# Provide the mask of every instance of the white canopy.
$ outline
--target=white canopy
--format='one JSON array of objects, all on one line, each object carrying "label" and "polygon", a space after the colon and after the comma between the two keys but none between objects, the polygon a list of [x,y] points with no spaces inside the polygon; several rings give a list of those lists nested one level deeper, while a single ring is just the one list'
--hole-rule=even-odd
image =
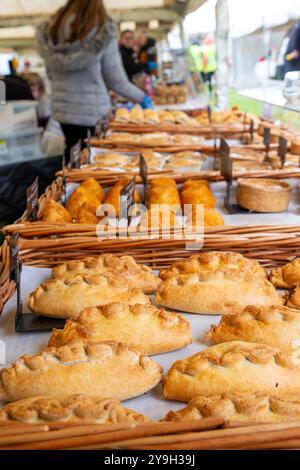
[{"label": "white canopy", "polygon": [[[66,3],[66,0],[0,0],[0,46],[29,47],[33,44],[34,32],[34,26],[43,19],[50,16],[60,7]],[[207,0],[104,0],[107,8],[112,17],[119,23],[129,21],[134,22],[139,26],[147,26],[150,20],[158,20],[159,28],[157,31],[158,35],[162,35],[170,30],[174,24],[191,12],[196,10],[200,6],[204,4]]]},{"label": "white canopy", "polygon": [[[227,0],[230,14],[230,33],[231,37],[240,37],[251,33],[264,27],[271,28],[287,23],[291,20],[300,18],[300,0],[253,0],[249,1],[243,0]],[[188,34],[192,35],[210,32],[214,31],[216,26],[215,17],[215,10],[216,0],[210,0],[195,12],[187,16],[185,23],[185,29]]]},{"label": "white canopy", "polygon": [[[171,22],[173,18],[183,16],[195,10],[208,0],[104,0],[107,8],[113,15],[118,17],[123,20],[131,19],[143,10],[143,15],[139,19],[144,21],[150,19],[152,19],[148,17],[154,13],[157,19],[161,14],[163,20],[170,18]],[[0,0],[0,19],[5,19],[12,22],[22,21],[29,17],[34,17],[49,16],[60,7],[65,4],[66,0],[49,0],[42,2],[39,0]]]}]

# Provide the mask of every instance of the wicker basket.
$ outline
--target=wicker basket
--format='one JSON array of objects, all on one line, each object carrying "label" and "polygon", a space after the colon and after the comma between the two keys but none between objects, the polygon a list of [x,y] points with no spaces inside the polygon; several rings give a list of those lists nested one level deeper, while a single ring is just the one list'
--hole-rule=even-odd
[{"label": "wicker basket", "polygon": [[0,248],[0,258],[1,256],[0,263],[0,313],[1,313],[5,304],[13,294],[15,290],[15,283],[12,281],[10,281],[9,266],[9,245],[8,240],[5,240],[3,244]]}]

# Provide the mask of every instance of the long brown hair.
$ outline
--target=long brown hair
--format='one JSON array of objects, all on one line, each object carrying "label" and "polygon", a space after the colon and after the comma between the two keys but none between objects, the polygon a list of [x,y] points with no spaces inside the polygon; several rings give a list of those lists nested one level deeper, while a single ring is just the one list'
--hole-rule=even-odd
[{"label": "long brown hair", "polygon": [[58,10],[57,12],[53,17],[49,29],[49,34],[54,44],[58,43],[59,30],[64,24],[70,15],[76,15],[71,25],[71,35],[66,39],[70,42],[74,42],[78,40],[82,41],[94,27],[98,27],[100,29],[105,24],[107,17],[107,13],[102,0],[68,0],[65,6]]}]

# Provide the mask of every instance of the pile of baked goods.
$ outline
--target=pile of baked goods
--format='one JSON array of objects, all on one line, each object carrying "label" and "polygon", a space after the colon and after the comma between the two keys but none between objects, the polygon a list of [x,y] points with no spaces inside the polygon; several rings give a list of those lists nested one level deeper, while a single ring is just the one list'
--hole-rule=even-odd
[{"label": "pile of baked goods", "polygon": [[184,134],[175,134],[173,135],[166,132],[159,132],[142,134],[138,134],[122,132],[110,132],[106,139],[106,143],[129,145],[139,145],[139,147],[157,147],[180,146],[189,146],[196,145],[201,146],[205,145],[205,138],[200,136]]},{"label": "pile of baked goods", "polygon": [[[157,385],[162,379],[162,368],[148,356],[182,348],[192,342],[189,322],[181,315],[152,305],[146,294],[156,290],[154,303],[178,310],[200,313],[224,313],[218,326],[213,326],[205,339],[215,345],[195,355],[176,362],[165,377],[163,390],[165,398],[188,402],[187,407],[177,412],[168,412],[166,421],[186,421],[209,416],[218,416],[239,421],[280,421],[300,418],[300,404],[291,394],[298,392],[300,387],[300,369],[297,351],[291,349],[299,343],[299,311],[283,306],[284,300],[267,279],[267,274],[257,261],[248,259],[237,253],[212,252],[195,255],[187,260],[175,263],[161,272],[158,279],[147,266],[140,266],[130,257],[119,258],[109,255],[66,263],[53,269],[52,278],[30,295],[28,302],[29,307],[34,313],[69,318],[63,330],[53,330],[47,350],[33,356],[24,356],[9,367],[1,371],[0,400],[13,402],[0,409],[0,421],[23,421],[33,423],[52,421],[110,423],[141,423],[149,421],[147,417],[121,406],[119,401],[145,393]],[[272,272],[269,277],[273,284],[280,287],[295,287],[300,280],[299,259]],[[170,187],[170,198],[177,199]]]},{"label": "pile of baked goods", "polygon": [[209,117],[206,111],[201,112],[196,118],[199,124],[203,125],[216,124],[244,124],[249,125],[252,118],[254,121],[254,123],[258,125],[260,123],[260,119],[255,115],[250,114],[246,114],[240,111],[238,107],[235,106],[229,109],[221,111],[212,111],[211,116],[211,122],[209,121]]},{"label": "pile of baked goods", "polygon": [[[134,424],[150,422],[149,418],[121,405],[120,401],[141,395],[153,389],[163,380],[163,394],[166,399],[185,402],[186,406],[177,412],[171,411],[163,418],[167,421],[190,421],[211,416],[237,421],[276,422],[300,419],[300,364],[299,359],[300,301],[289,308],[289,294],[281,296],[275,287],[300,289],[300,259],[295,260],[268,273],[254,260],[249,259],[238,253],[222,252],[201,252],[185,260],[176,262],[160,272],[159,277],[148,267],[137,264],[133,258],[107,255],[68,262],[53,268],[51,278],[39,287],[28,298],[29,309],[38,315],[67,318],[64,329],[52,331],[47,349],[33,356],[25,355],[8,367],[0,371],[0,401],[11,402],[0,410],[0,422],[15,421],[33,423],[42,423],[52,421],[77,422],[91,422],[101,424],[130,423]],[[188,320],[175,310],[197,314],[223,314],[218,325],[213,325],[205,337],[208,347],[192,356],[176,361],[164,377],[162,367],[150,356],[180,349],[192,343],[191,328]],[[179,197],[170,186],[169,195],[174,201]],[[152,292],[156,293],[152,303],[148,295]]]},{"label": "pile of baked goods", "polygon": [[154,87],[154,102],[156,105],[177,104],[184,104],[187,100],[188,89],[186,85],[158,85]]},{"label": "pile of baked goods", "polygon": [[[179,227],[183,225],[196,227],[211,226],[223,226],[224,222],[219,212],[215,209],[216,205],[216,200],[212,193],[207,181],[201,180],[188,180],[184,183],[181,192],[178,188],[174,180],[168,177],[153,178],[150,183],[148,202],[148,212],[141,221],[141,226],[145,226],[152,227],[157,225],[161,228],[165,227]],[[184,221],[181,216],[185,217]]]},{"label": "pile of baked goods", "polygon": [[143,110],[139,107],[135,107],[130,111],[125,108],[121,108],[117,110],[114,122],[121,124],[134,124],[157,125],[173,125],[178,124],[188,126],[199,126],[197,120],[188,116],[188,114],[183,111],[157,111],[152,109],[148,110]]},{"label": "pile of baked goods", "polygon": [[[154,212],[153,208],[154,204],[160,213],[163,209],[165,214],[171,217],[171,226],[179,225],[179,216],[181,227],[183,224],[182,215],[186,215],[184,210],[186,206],[190,206],[191,212],[189,218],[186,222],[194,226],[217,226],[224,225],[224,221],[216,209],[216,200],[211,191],[208,182],[204,180],[188,180],[183,184],[182,191],[178,188],[174,179],[163,176],[150,180],[148,200],[148,214],[141,219],[141,224],[144,228],[146,220],[151,220],[150,225],[155,224],[153,217]],[[65,207],[60,203],[53,200],[43,200],[39,212],[39,221],[51,223],[72,223],[96,225],[104,216],[104,211],[112,219],[118,218],[120,214],[120,208],[121,190],[130,182],[128,178],[119,179],[113,186],[104,191],[97,181],[93,178],[89,178],[74,190],[69,197]],[[148,162],[155,163],[156,155],[145,152],[144,155]],[[134,203],[139,204],[140,198],[137,189],[134,194]],[[162,215],[157,215],[161,219],[158,225],[163,228]],[[101,208],[105,209],[102,214]],[[110,209],[108,214],[108,206]]]},{"label": "pile of baked goods", "polygon": [[116,152],[107,152],[96,154],[93,159],[94,163],[93,164],[96,168],[110,170],[131,171],[135,173],[139,171],[139,155],[141,154],[144,158],[150,171],[159,171],[166,170],[171,171],[196,172],[201,171],[202,166],[207,156],[199,152],[187,151],[178,152],[171,154],[158,152],[154,152],[150,149],[148,150],[144,150],[138,154],[129,155],[127,154]]}]

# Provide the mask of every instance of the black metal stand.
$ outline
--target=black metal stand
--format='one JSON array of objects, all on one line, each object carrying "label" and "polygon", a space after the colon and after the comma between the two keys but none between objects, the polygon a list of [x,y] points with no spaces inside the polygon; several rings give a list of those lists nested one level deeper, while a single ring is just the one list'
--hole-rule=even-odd
[{"label": "black metal stand", "polygon": [[229,182],[227,182],[226,195],[224,201],[224,206],[226,210],[227,210],[229,214],[240,214],[249,213],[250,211],[246,209],[243,208],[236,203],[232,203],[232,184]]},{"label": "black metal stand", "polygon": [[66,320],[60,319],[55,319],[37,315],[38,314],[23,313],[23,305],[21,299],[21,277],[22,265],[20,261],[18,261],[17,266],[13,275],[14,281],[16,282],[17,292],[17,308],[15,318],[15,329],[16,333],[48,332],[55,328],[63,328]]}]

